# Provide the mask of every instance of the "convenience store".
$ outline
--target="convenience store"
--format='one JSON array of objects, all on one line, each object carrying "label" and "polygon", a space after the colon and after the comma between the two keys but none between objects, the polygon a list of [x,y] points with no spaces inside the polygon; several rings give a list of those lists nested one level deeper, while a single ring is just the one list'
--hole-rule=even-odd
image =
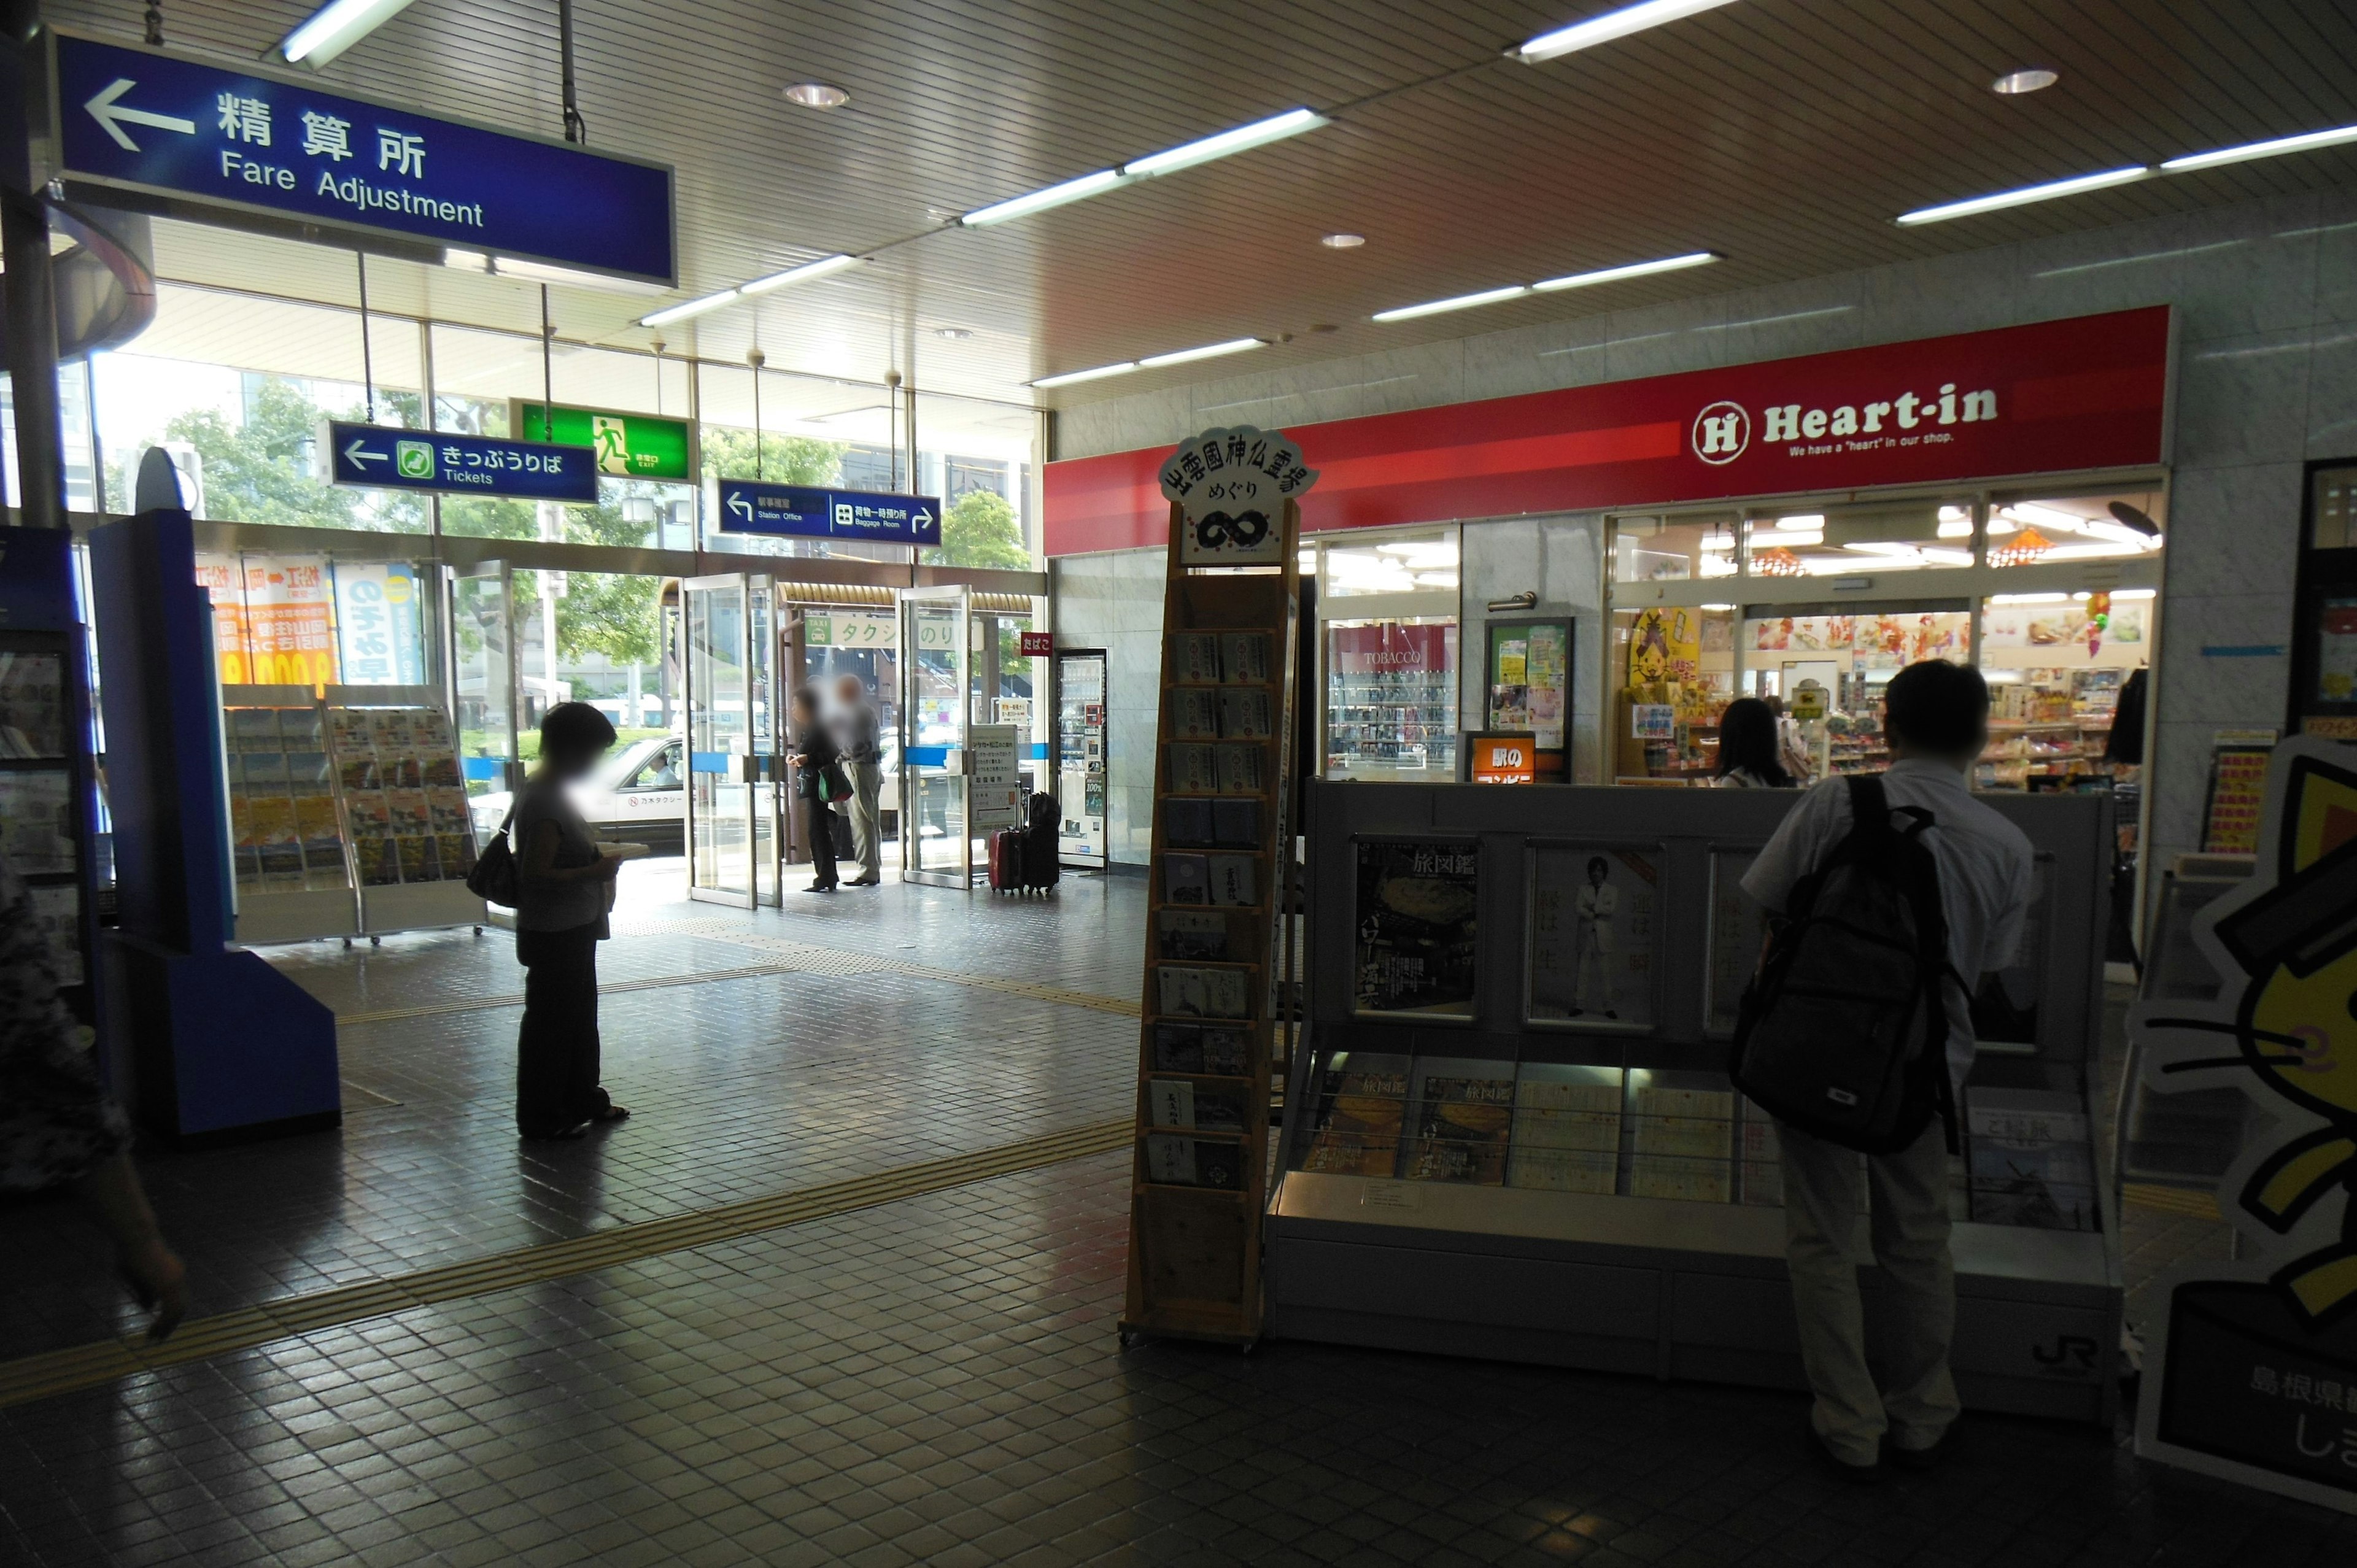
[{"label": "convenience store", "polygon": [[[2132,784],[2145,736],[2114,733],[2113,715],[2158,647],[2167,518],[2172,311],[2159,306],[1290,427],[1322,478],[1303,506],[1307,682],[1319,693],[1312,753],[1324,778],[1445,781],[1463,776],[1467,735],[1509,729],[1534,736],[1541,776],[1589,783],[1706,781],[1715,763],[1717,714],[1738,694],[1787,697],[1813,682],[1824,705],[1806,734],[1822,773],[1877,766],[1881,685],[1907,661],[1941,656],[1980,666],[1995,688],[1996,740],[1975,781],[1984,789],[2074,789]],[[1165,521],[1151,447],[1049,465],[1044,540],[1062,575],[1118,573],[1098,553],[1158,547]],[[1146,748],[1115,746],[1115,787],[1123,774]]]}]

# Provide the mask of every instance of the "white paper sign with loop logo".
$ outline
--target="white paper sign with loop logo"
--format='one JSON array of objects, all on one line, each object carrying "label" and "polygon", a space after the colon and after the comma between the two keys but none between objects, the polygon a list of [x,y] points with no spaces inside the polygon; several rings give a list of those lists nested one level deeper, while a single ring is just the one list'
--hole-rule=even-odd
[{"label": "white paper sign with loop logo", "polygon": [[1306,467],[1297,446],[1283,435],[1247,425],[1210,429],[1180,444],[1161,467],[1160,485],[1166,499],[1181,508],[1184,523],[1180,563],[1187,565],[1235,565],[1277,564],[1283,560],[1283,505],[1302,496],[1318,479],[1318,471]]}]

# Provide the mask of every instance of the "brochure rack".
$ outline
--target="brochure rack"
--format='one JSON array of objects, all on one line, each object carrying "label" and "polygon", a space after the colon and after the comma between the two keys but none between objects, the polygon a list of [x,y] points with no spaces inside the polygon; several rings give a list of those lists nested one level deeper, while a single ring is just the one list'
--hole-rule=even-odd
[{"label": "brochure rack", "polygon": [[1189,567],[1181,564],[1185,516],[1174,503],[1168,570],[1127,1294],[1122,1332],[1250,1344],[1262,1331],[1261,1222],[1265,1204],[1272,1040],[1277,1009],[1277,968],[1292,929],[1281,891],[1295,734],[1298,506],[1283,503],[1280,553],[1266,568]]},{"label": "brochure rack", "polygon": [[350,841],[333,766],[327,751],[322,712],[313,688],[298,685],[226,685],[221,688],[224,788],[229,806],[236,940],[247,945],[355,935],[359,929]]},{"label": "brochure rack", "polygon": [[73,587],[70,536],[59,530],[0,529],[0,854],[28,889],[34,912],[57,958],[61,998],[81,1023],[95,1025],[100,992],[95,948],[91,734],[88,651]]},{"label": "brochure rack", "polygon": [[429,688],[331,686],[324,701],[301,685],[222,687],[224,779],[230,811],[236,940],[251,944],[483,923],[485,905],[464,887],[477,851],[450,725]]},{"label": "brochure rack", "polygon": [[328,686],[323,705],[328,746],[350,840],[360,899],[360,929],[373,937],[398,930],[482,925],[488,917],[485,903],[465,887],[478,851],[452,725],[431,687]]},{"label": "brochure rack", "polygon": [[[1270,1333],[1285,1337],[1792,1388],[1803,1386],[1785,1263],[1775,1126],[1741,1101],[1724,1074],[1738,1001],[1761,946],[1763,918],[1738,885],[1797,792],[1310,784],[1308,1038],[1293,1072],[1284,1160],[1266,1225]],[[1975,997],[1981,1052],[1964,1092],[1964,1153],[1951,1166],[1960,1314],[1953,1355],[1962,1396],[1974,1407],[2102,1422],[2112,1415],[2122,1297],[2118,1224],[2091,1139],[2111,828],[2108,797],[1996,795],[1986,800],[2025,831],[2037,851],[2037,896],[2022,961]],[[1878,1284],[1870,1265],[1860,1272],[1872,1328]]]}]

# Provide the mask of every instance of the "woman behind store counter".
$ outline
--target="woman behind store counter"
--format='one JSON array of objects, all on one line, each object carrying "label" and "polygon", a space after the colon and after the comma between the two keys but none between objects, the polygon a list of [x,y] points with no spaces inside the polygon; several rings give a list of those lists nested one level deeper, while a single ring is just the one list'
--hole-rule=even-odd
[{"label": "woman behind store counter", "polygon": [[1769,703],[1758,698],[1743,697],[1730,703],[1720,717],[1717,768],[1714,788],[1784,789],[1796,787],[1798,782],[1787,770],[1781,759],[1782,746],[1779,718]]},{"label": "woman behind store counter", "polygon": [[794,691],[791,702],[794,751],[788,760],[795,769],[794,789],[797,800],[802,802],[804,838],[812,856],[814,877],[806,891],[830,893],[838,887],[829,800],[849,800],[854,790],[839,761],[839,752],[821,720],[815,695],[807,686]]},{"label": "woman behind store counter", "polygon": [[527,971],[525,1008],[519,1031],[516,1121],[526,1139],[577,1138],[590,1122],[618,1122],[630,1114],[601,1088],[596,964],[597,943],[609,936],[607,915],[612,884],[622,861],[601,854],[568,794],[568,787],[589,774],[617,737],[606,716],[584,703],[568,702],[550,709],[541,725],[541,760],[518,796],[509,836],[519,868],[516,954]]},{"label": "woman behind store counter", "polygon": [[81,1027],[58,997],[57,959],[39,924],[28,889],[0,862],[0,1194],[15,1195],[62,1188],[74,1192],[115,1242],[122,1278],[150,1314],[149,1340],[164,1339],[178,1323],[186,1308],[185,1267],[162,1238],[129,1155],[131,1133],[126,1115],[103,1088]]}]

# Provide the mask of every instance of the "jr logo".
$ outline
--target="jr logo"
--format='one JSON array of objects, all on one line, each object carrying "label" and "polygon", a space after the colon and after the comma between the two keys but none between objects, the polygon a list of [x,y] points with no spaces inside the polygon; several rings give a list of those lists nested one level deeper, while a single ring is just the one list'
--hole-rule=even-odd
[{"label": "jr logo", "polygon": [[1695,455],[1705,463],[1719,467],[1737,459],[1748,447],[1750,435],[1749,416],[1740,404],[1723,400],[1706,406],[1695,417],[1690,437]]},{"label": "jr logo", "polygon": [[2069,1376],[2083,1376],[2094,1371],[2098,1348],[2097,1340],[2084,1336],[2063,1334],[2058,1336],[2050,1347],[2040,1345],[2031,1347],[2032,1359],[2047,1370]]}]

